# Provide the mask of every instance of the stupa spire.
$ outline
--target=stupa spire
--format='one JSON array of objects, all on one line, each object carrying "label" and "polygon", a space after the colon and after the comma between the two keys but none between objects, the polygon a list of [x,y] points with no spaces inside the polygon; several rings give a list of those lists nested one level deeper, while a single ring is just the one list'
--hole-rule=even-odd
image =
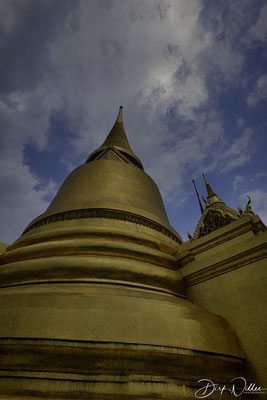
[{"label": "stupa spire", "polygon": [[207,180],[204,173],[202,175],[206,186],[207,192],[207,197],[210,197],[215,195],[215,194],[211,187],[207,181]]},{"label": "stupa spire", "polygon": [[222,202],[222,201],[215,193],[212,189],[207,180],[204,173],[202,175],[206,186],[207,192],[207,198],[206,207],[210,206],[210,205],[215,203]]},{"label": "stupa spire", "polygon": [[133,152],[129,144],[125,130],[123,124],[122,114],[123,106],[120,106],[118,114],[114,124],[111,130],[102,145],[88,157],[87,162],[93,161],[94,160],[103,158],[104,154],[106,154],[109,149],[117,154],[117,156],[122,157],[121,160],[126,160],[141,169],[143,169],[143,165],[137,156]]},{"label": "stupa spire", "polygon": [[123,106],[120,106],[116,121],[116,122],[120,122],[123,123],[122,116],[122,114]]},{"label": "stupa spire", "polygon": [[123,124],[122,115],[122,111],[123,107],[121,105],[117,116],[117,117],[113,126],[102,146],[105,145],[119,146],[131,151],[132,151],[129,144]]},{"label": "stupa spire", "polygon": [[65,180],[46,212],[30,223],[21,237],[0,255],[0,285],[1,315],[0,336],[1,352],[0,395],[10,399],[45,398],[52,392],[54,399],[86,398],[97,399],[140,399],[195,398],[196,381],[206,376],[216,382],[219,378],[222,385],[228,385],[229,377],[241,375],[244,355],[234,334],[222,317],[214,315],[186,299],[185,280],[178,268],[181,259],[194,263],[196,257],[169,223],[160,192],[155,182],[126,156],[132,157],[137,165],[138,160],[125,141],[120,109],[116,122],[103,145],[83,164],[74,170]]}]

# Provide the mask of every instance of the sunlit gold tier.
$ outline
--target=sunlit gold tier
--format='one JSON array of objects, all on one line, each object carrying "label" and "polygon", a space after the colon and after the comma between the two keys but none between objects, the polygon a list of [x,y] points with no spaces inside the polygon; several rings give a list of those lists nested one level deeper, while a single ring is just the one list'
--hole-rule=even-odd
[{"label": "sunlit gold tier", "polygon": [[217,382],[227,382],[240,374],[243,357],[234,333],[230,330],[225,320],[208,312],[186,300],[183,281],[178,269],[176,256],[181,238],[169,224],[161,197],[156,185],[140,168],[132,164],[109,159],[92,160],[76,169],[66,180],[46,212],[36,219],[26,228],[25,232],[2,256],[0,270],[0,316],[1,320],[0,337],[1,350],[0,359],[0,398],[104,399],[193,399],[198,379],[207,377]]},{"label": "sunlit gold tier", "polygon": [[181,241],[180,237],[169,224],[166,213],[160,193],[156,185],[150,177],[143,171],[131,165],[113,160],[100,159],[100,160],[84,164],[73,171],[66,180],[45,213],[41,215],[37,218],[26,228],[26,232],[31,229],[47,223],[60,221],[60,219],[72,219],[92,217],[98,217],[102,218],[106,216],[113,219],[124,219],[138,224],[150,226],[155,229],[164,230],[166,234],[173,237],[177,242]]}]

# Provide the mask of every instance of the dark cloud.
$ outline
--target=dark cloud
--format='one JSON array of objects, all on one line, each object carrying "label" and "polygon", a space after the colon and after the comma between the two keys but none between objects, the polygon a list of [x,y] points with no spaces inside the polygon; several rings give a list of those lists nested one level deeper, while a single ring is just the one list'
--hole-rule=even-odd
[{"label": "dark cloud", "polygon": [[[2,93],[7,93],[11,91],[31,89],[51,69],[48,47],[49,43],[53,41],[60,32],[62,25],[66,22],[66,18],[79,7],[79,0],[75,1],[67,0],[60,1],[46,0],[28,0],[24,1],[18,0],[14,1],[6,0],[2,0],[0,6],[0,52],[1,56],[0,73],[0,89]],[[77,30],[77,18],[70,20],[70,26]]]},{"label": "dark cloud", "polygon": [[259,17],[262,8],[266,2],[265,0],[237,0],[233,1],[229,0],[219,0],[213,1],[205,0],[203,9],[200,18],[205,25],[207,30],[211,31],[218,42],[229,40],[231,41],[233,45],[239,47],[242,43],[247,33],[248,27],[255,23]]},{"label": "dark cloud", "polygon": [[142,0],[128,0],[129,14],[129,19],[132,21],[143,21],[151,19],[157,19],[155,18],[163,19],[166,15],[171,6],[168,1],[160,0],[155,0],[151,1],[149,5],[144,1]]},{"label": "dark cloud", "polygon": [[[124,105],[124,119],[128,138],[133,149],[143,162],[146,170],[156,181],[164,197],[176,213],[176,207],[188,203],[188,213],[183,213],[185,230],[189,228],[186,218],[193,217],[189,199],[192,193],[191,174],[197,176],[198,171],[222,171],[226,163],[232,168],[238,168],[238,176],[242,175],[241,167],[250,162],[251,140],[257,130],[248,135],[248,112],[252,113],[265,101],[262,94],[263,88],[262,70],[252,79],[249,93],[240,83],[249,54],[246,48],[264,36],[265,8],[261,10],[262,0],[220,0],[216,1],[178,0],[1,0],[0,5],[0,51],[1,55],[0,78],[0,141],[0,170],[6,199],[2,204],[0,239],[9,241],[17,235],[16,225],[22,230],[32,218],[44,211],[59,182],[58,172],[60,162],[66,176],[78,159],[83,162],[90,152],[99,146],[112,126],[120,104]],[[245,121],[238,135],[232,127],[240,120]],[[247,107],[247,97],[254,95],[256,107]],[[247,113],[240,112],[240,102]],[[255,75],[255,59],[251,68]]]}]

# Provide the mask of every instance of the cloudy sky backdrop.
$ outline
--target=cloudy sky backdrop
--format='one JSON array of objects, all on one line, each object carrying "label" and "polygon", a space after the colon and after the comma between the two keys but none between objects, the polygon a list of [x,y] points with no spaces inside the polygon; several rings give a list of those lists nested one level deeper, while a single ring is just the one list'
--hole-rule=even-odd
[{"label": "cloudy sky backdrop", "polygon": [[103,142],[114,122],[120,105],[124,105],[124,124],[131,147],[144,164],[145,170],[157,183],[162,194],[171,224],[186,240],[186,231],[193,232],[201,215],[192,184],[194,177],[201,194],[206,194],[200,173],[205,172],[213,189],[227,204],[236,209],[238,204],[245,206],[247,193],[251,196],[253,210],[267,223],[267,137],[266,133],[267,99],[267,48],[266,44],[267,22],[267,2],[258,0],[4,0],[0,0],[0,151],[0,240],[10,243],[15,240],[30,221],[45,210],[66,176]]}]

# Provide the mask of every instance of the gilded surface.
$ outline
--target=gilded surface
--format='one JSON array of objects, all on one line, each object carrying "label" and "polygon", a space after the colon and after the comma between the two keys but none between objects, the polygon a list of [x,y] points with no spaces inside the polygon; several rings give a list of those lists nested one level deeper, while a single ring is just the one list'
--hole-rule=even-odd
[{"label": "gilded surface", "polygon": [[178,269],[178,256],[181,240],[179,234],[170,226],[158,188],[151,178],[143,172],[135,155],[131,154],[121,130],[121,112],[115,124],[120,124],[120,128],[112,131],[103,146],[113,147],[116,154],[123,148],[125,153],[135,158],[137,165],[122,158],[99,158],[101,149],[88,158],[88,162],[74,171],[66,180],[46,212],[32,222],[21,237],[1,255],[0,278],[0,347],[0,398],[79,399],[167,399],[178,400],[194,398],[197,381],[204,376],[227,384],[232,377],[241,374],[244,357],[235,335],[224,319],[205,310],[186,299],[184,281]]},{"label": "gilded surface", "polygon": [[105,158],[114,158],[123,162],[129,163],[143,170],[143,166],[141,162],[137,156],[133,152],[129,144],[124,128],[122,118],[122,105],[121,107],[116,120],[110,132],[102,145],[96,150],[88,157],[87,162],[88,162]]},{"label": "gilded surface", "polygon": [[238,219],[240,216],[236,211],[232,209],[223,202],[213,191],[211,187],[208,183],[204,174],[203,175],[206,186],[207,192],[207,200],[204,199],[206,207],[202,212],[202,214],[194,233],[193,237],[188,233],[189,238],[192,242],[192,240],[200,238],[225,226]]},{"label": "gilded surface", "polygon": [[[235,221],[197,240],[184,244],[186,251],[180,253],[179,263],[181,266],[180,270],[187,286],[186,296],[192,301],[210,311],[226,318],[238,336],[239,341],[246,354],[245,368],[242,375],[250,382],[255,382],[256,386],[267,387],[267,367],[266,360],[262,355],[267,353],[266,340],[266,274],[267,252],[267,229],[258,216],[245,215]],[[245,398],[256,398],[256,394],[243,396]],[[258,399],[265,398],[262,393]]]}]

